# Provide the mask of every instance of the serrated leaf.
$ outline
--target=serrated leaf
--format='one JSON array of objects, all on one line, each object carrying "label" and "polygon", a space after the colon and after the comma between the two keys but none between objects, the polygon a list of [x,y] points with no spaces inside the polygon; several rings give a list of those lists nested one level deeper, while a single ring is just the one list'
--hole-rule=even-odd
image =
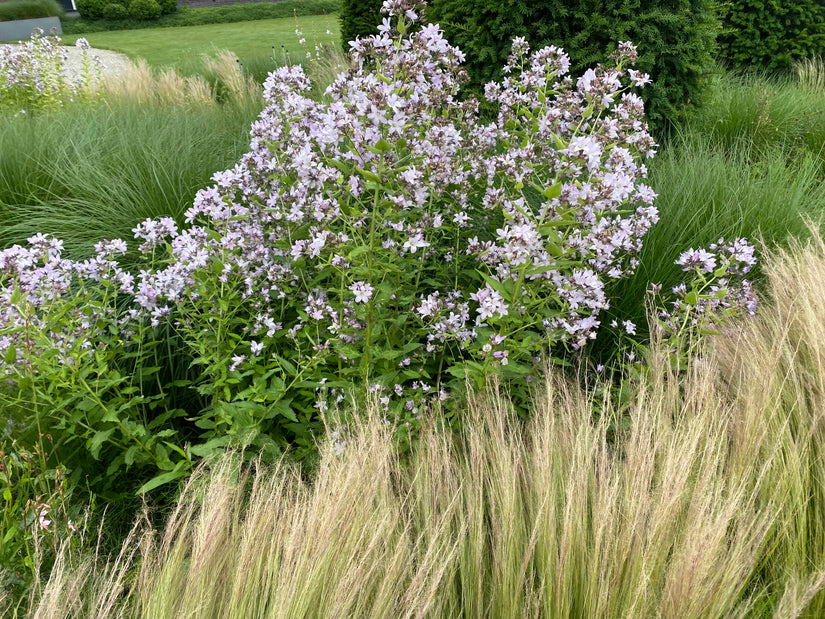
[{"label": "serrated leaf", "polygon": [[99,431],[90,439],[88,447],[90,454],[95,460],[99,460],[99,454],[103,444],[113,433],[115,429],[111,428],[107,430]]},{"label": "serrated leaf", "polygon": [[298,419],[293,408],[291,407],[292,400],[281,400],[272,406],[270,413],[267,414],[267,418],[271,418],[272,414],[277,414],[282,416],[293,422],[297,423]]},{"label": "serrated leaf", "polygon": [[135,456],[139,453],[139,446],[130,446],[124,454],[124,462],[127,467],[131,467],[135,460]]},{"label": "serrated leaf", "polygon": [[211,439],[205,443],[193,446],[188,450],[194,455],[200,457],[205,457],[220,450],[231,442],[232,437],[226,435],[225,435]]}]

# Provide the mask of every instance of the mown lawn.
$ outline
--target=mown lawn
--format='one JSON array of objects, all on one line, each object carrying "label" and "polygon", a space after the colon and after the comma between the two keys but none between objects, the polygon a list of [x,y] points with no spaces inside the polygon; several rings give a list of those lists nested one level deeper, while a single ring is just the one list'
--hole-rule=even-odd
[{"label": "mown lawn", "polygon": [[[142,58],[152,67],[172,66],[187,73],[203,54],[214,55],[220,48],[234,52],[241,60],[274,56],[276,64],[283,64],[285,51],[293,62],[300,61],[308,50],[313,51],[316,44],[338,44],[339,38],[338,19],[333,15],[322,15],[257,21],[184,27],[115,31],[83,35],[93,47],[126,53],[133,61]],[[63,37],[64,43],[73,44],[81,35]],[[306,40],[305,47],[300,42],[295,30],[300,30]]]}]

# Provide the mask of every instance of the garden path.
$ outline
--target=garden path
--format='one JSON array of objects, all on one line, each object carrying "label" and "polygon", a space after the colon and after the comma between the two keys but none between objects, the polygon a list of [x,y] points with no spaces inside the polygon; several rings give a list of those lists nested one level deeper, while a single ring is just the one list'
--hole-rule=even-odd
[{"label": "garden path", "polygon": [[[130,60],[125,54],[108,50],[95,48],[91,48],[90,52],[92,56],[96,56],[100,58],[105,66],[103,73],[105,76],[118,77],[122,75],[130,65]],[[82,68],[82,58],[80,50],[74,46],[67,45],[63,47],[67,53],[66,71],[70,77],[74,77],[79,74]]]}]

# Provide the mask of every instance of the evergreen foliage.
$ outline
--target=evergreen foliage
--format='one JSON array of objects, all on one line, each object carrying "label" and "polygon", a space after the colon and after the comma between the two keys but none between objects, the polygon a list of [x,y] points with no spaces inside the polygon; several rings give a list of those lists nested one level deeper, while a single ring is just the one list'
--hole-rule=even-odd
[{"label": "evergreen foliage", "polygon": [[164,12],[159,18],[150,21],[133,19],[126,15],[125,19],[111,19],[102,15],[102,8],[92,16],[87,8],[80,8],[81,5],[88,7],[100,4],[111,6],[110,2],[118,2],[124,5],[128,4],[128,0],[76,0],[82,17],[63,18],[61,21],[64,35],[80,35],[98,32],[151,28],[182,27],[224,23],[232,23],[270,19],[291,18],[332,13],[338,11],[340,7],[339,0],[281,0],[277,2],[262,2],[202,8],[191,8],[183,6],[173,12],[166,12],[175,4],[174,0],[163,0],[159,2]]},{"label": "evergreen foliage", "polygon": [[349,51],[349,41],[362,37],[376,34],[378,25],[381,21],[380,9],[382,4],[382,0],[342,0],[340,13],[341,35],[342,44],[345,51]]},{"label": "evergreen foliage", "polygon": [[796,0],[789,2],[779,2],[775,0],[731,0],[720,6],[720,15],[723,27],[719,37],[720,58],[732,68],[741,69],[756,68],[772,72],[790,69],[794,60],[819,54],[825,50],[825,3],[821,0]]},{"label": "evergreen foliage", "polygon": [[126,19],[141,20],[155,20],[163,14],[173,13],[177,8],[176,3],[168,0],[128,0],[121,2],[110,0],[77,0],[76,5],[81,17],[91,20],[105,19],[110,20]]},{"label": "evergreen foliage", "polygon": [[687,105],[701,98],[705,79],[714,67],[715,40],[719,27],[712,0],[503,0],[493,3],[483,0],[432,0],[428,16],[431,22],[440,23],[449,38],[467,54],[467,69],[471,77],[470,87],[480,93],[486,82],[497,78],[514,37],[524,36],[534,50],[549,44],[563,47],[570,56],[574,73],[605,60],[616,47],[618,41],[629,40],[636,44],[640,55],[637,68],[651,75],[654,83],[643,91],[649,119],[657,129],[679,117]]}]

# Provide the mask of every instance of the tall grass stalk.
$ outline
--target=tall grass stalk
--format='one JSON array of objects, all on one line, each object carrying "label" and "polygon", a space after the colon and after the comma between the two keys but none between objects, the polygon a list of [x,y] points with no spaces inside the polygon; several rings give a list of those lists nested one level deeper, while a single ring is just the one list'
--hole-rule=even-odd
[{"label": "tall grass stalk", "polygon": [[[370,410],[350,422],[343,453],[331,442],[322,446],[320,467],[310,483],[291,464],[241,466],[233,455],[200,469],[187,484],[163,531],[144,530],[134,565],[127,560],[138,540],[130,539],[117,561],[104,565],[94,559],[63,557],[41,596],[35,616],[406,617],[817,617],[825,611],[825,394],[825,245],[817,236],[812,244],[774,253],[765,269],[769,291],[758,318],[721,338],[684,376],[672,376],[663,355],[653,354],[651,380],[635,389],[626,418],[606,400],[595,418],[591,397],[552,371],[536,393],[533,413],[526,423],[511,412],[505,391],[495,389],[471,401],[461,434],[451,434],[432,423],[406,459],[399,456],[388,427]],[[67,599],[68,587],[78,595],[71,614],[53,600]],[[103,601],[110,582],[126,584]]]},{"label": "tall grass stalk", "polygon": [[800,65],[796,76],[770,77],[754,73],[744,75],[724,74],[716,84],[714,94],[708,101],[680,131],[684,133],[707,136],[715,141],[720,148],[749,148],[752,154],[758,154],[762,149],[780,146],[790,151],[804,149],[815,154],[822,154],[825,143],[825,90],[812,87],[822,78],[816,75],[822,66],[814,59]]}]

